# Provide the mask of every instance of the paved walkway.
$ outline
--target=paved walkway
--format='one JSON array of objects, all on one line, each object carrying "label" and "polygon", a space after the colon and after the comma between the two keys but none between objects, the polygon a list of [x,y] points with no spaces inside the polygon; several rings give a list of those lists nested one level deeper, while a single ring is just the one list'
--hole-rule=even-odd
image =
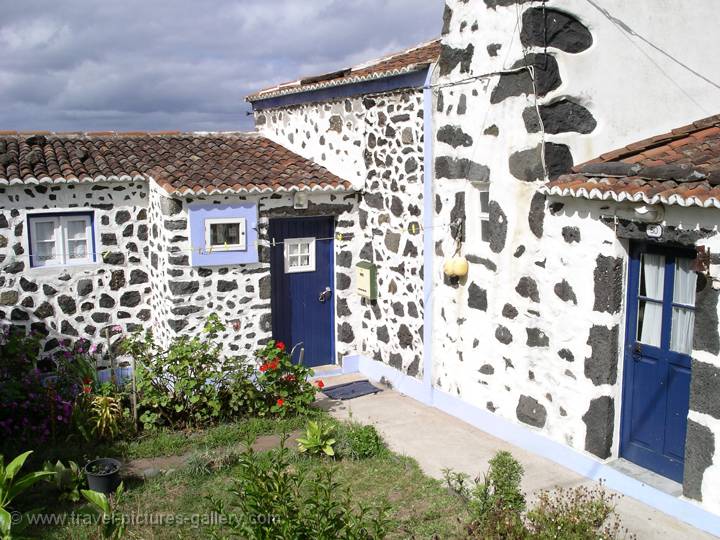
[{"label": "paved walkway", "polygon": [[[443,478],[442,469],[448,468],[464,472],[474,477],[487,470],[489,460],[500,450],[509,450],[525,469],[523,488],[529,495],[539,490],[593,484],[578,474],[555,463],[492,436],[454,417],[391,390],[386,390],[378,394],[342,402],[323,399],[321,405],[339,419],[351,419],[375,425],[393,451],[415,458],[425,473],[439,479]],[[716,538],[679,521],[627,496],[623,496],[616,510],[624,526],[639,539],[670,539],[695,540]],[[361,378],[354,374],[324,379],[328,386]]]}]

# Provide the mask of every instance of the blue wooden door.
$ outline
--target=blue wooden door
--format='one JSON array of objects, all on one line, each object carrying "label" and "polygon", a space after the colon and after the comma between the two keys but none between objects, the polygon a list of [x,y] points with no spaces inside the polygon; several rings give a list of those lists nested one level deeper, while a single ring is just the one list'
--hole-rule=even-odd
[{"label": "blue wooden door", "polygon": [[664,249],[659,246],[632,245],[628,279],[628,302],[620,452],[622,457],[678,482],[682,482],[689,397],[696,275],[692,268],[694,252]]},{"label": "blue wooden door", "polygon": [[[276,219],[270,221],[269,235],[271,244],[271,263],[272,295],[271,300],[273,337],[286,343],[289,348],[301,343],[304,350],[303,364],[312,367],[334,363],[334,276],[333,251],[334,221],[331,217],[314,218]],[[300,357],[299,346],[293,359],[297,363]]]}]

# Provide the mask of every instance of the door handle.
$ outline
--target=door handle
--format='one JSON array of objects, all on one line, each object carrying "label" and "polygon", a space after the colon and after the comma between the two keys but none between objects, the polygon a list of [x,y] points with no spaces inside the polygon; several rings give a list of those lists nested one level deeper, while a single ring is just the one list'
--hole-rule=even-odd
[{"label": "door handle", "polygon": [[331,297],[332,293],[330,287],[326,287],[325,290],[320,293],[318,299],[320,303],[324,303]]},{"label": "door handle", "polygon": [[641,344],[638,342],[636,342],[633,346],[633,354],[636,355],[640,355],[641,353]]}]

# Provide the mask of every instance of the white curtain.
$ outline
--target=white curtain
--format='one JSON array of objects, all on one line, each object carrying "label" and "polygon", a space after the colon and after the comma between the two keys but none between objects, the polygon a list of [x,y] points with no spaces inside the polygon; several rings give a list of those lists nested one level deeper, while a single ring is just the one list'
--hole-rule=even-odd
[{"label": "white curtain", "polygon": [[[673,307],[671,338],[671,350],[689,355],[692,350],[692,346],[694,323],[694,310],[689,308]],[[673,302],[689,306],[695,306],[695,298],[697,275],[691,268],[692,263],[691,259],[680,258],[676,259],[676,266]]]},{"label": "white curtain", "polygon": [[661,346],[662,318],[662,307],[664,280],[665,262],[665,257],[661,255],[647,254],[643,254],[642,263],[642,269],[645,285],[645,296],[652,299],[660,301],[658,303],[646,301],[644,309],[644,316],[642,322],[642,329],[640,339],[642,343],[657,347]]}]

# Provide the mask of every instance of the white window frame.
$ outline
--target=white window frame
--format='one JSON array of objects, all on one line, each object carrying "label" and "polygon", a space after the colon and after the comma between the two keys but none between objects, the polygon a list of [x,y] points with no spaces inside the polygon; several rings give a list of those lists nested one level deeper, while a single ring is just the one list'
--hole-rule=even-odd
[{"label": "white window frame", "polygon": [[[306,237],[302,238],[286,238],[284,241],[284,267],[285,273],[290,273],[313,272],[316,270],[316,239],[313,237]],[[308,251],[309,261],[308,265],[291,266],[291,257],[299,257],[300,254],[290,254],[290,246],[295,245],[299,246],[302,244],[308,244]]]},{"label": "white window frame", "polygon": [[[95,263],[93,229],[94,214],[88,214],[76,215],[72,213],[68,215],[55,215],[31,214],[27,216],[28,226],[30,233],[30,268],[86,265]],[[80,259],[69,259],[69,240],[67,232],[67,224],[72,221],[85,221],[86,257]],[[52,259],[38,260],[38,238],[37,227],[38,223],[52,223],[54,228],[55,257]]]},{"label": "white window frame", "polygon": [[[205,251],[208,252],[246,251],[247,247],[247,222],[246,218],[235,217],[237,218],[208,218],[204,220],[205,242]],[[240,231],[240,241],[238,244],[214,245],[211,242],[212,237],[211,232],[211,226],[214,224],[238,224]]]}]

